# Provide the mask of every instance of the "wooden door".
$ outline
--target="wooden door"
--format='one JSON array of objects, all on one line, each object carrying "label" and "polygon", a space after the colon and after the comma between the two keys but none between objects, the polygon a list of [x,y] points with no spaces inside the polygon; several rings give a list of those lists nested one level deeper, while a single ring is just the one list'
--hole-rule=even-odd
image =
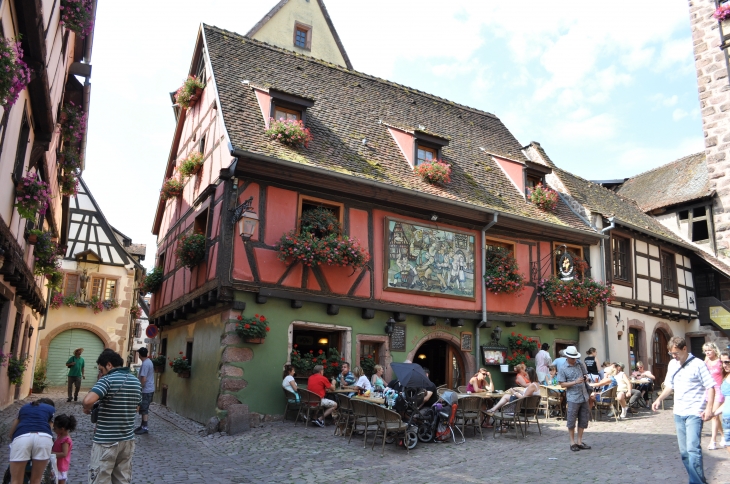
[{"label": "wooden door", "polygon": [[667,347],[668,340],[665,332],[658,328],[655,332],[653,340],[653,365],[652,372],[656,378],[657,383],[656,385],[657,390],[664,381],[666,377],[667,366],[670,358]]},{"label": "wooden door", "polygon": [[447,344],[447,349],[445,362],[446,366],[445,371],[447,388],[454,389],[458,386],[464,384],[464,368],[462,359],[460,353],[453,347],[449,344]]}]

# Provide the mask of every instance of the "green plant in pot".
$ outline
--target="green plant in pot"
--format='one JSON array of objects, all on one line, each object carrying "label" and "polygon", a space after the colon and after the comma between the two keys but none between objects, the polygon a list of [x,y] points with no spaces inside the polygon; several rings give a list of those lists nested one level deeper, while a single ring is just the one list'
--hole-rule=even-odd
[{"label": "green plant in pot", "polygon": [[164,372],[167,361],[167,357],[166,356],[161,354],[156,357],[151,359],[155,373],[162,373]]},{"label": "green plant in pot", "polygon": [[202,234],[190,234],[180,237],[176,253],[179,265],[187,267],[191,269],[200,264],[205,259],[206,237]]},{"label": "green plant in pot", "polygon": [[44,361],[39,361],[36,367],[34,372],[33,389],[33,393],[42,393],[51,383],[47,378],[47,363]]},{"label": "green plant in pot", "polygon": [[154,267],[144,278],[144,279],[140,285],[140,294],[154,293],[160,289],[163,281],[163,271],[162,267]]},{"label": "green plant in pot", "polygon": [[172,369],[179,377],[184,378],[189,378],[190,376],[191,367],[190,363],[184,355],[181,350],[178,357],[169,361],[169,365]]},{"label": "green plant in pot", "polygon": [[249,343],[262,343],[270,330],[267,319],[264,315],[255,314],[253,317],[244,317],[241,315],[237,316],[238,324],[237,322],[236,332],[240,338]]},{"label": "green plant in pot", "polygon": [[10,384],[18,385],[23,383],[23,376],[25,371],[27,367],[27,362],[28,358],[16,358],[12,355],[9,355],[7,362],[7,373],[9,380]]}]

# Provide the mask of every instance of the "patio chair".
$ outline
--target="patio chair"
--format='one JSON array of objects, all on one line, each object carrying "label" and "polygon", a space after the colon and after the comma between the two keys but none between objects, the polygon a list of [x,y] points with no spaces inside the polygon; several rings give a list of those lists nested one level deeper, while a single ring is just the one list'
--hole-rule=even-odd
[{"label": "patio chair", "polygon": [[523,399],[520,415],[525,424],[525,434],[526,436],[530,420],[534,418],[534,421],[537,425],[538,430],[541,436],[541,431],[538,418],[538,413],[540,405],[541,396],[537,395],[533,395]]},{"label": "patio chair", "polygon": [[360,427],[362,430],[364,435],[363,440],[363,447],[366,447],[368,431],[375,430],[376,423],[375,410],[376,405],[371,404],[367,402],[356,399],[350,399],[350,404],[352,412],[352,427],[348,441],[349,445],[353,435]]},{"label": "patio chair", "polygon": [[287,416],[289,412],[296,412],[295,419],[296,420],[299,410],[301,403],[296,401],[297,396],[288,391],[282,387],[284,393],[285,403],[284,420],[287,420]]},{"label": "patio chair", "polygon": [[519,416],[524,398],[513,401],[505,405],[497,412],[492,415],[494,422],[494,429],[493,438],[496,438],[498,433],[501,433],[501,427],[505,425],[510,426],[515,425],[515,437],[517,434],[517,429],[518,427],[524,439],[524,432],[521,425]]},{"label": "patio chair", "polygon": [[459,398],[457,405],[457,425],[461,424],[461,433],[464,434],[466,426],[471,427],[475,436],[478,428],[482,441],[483,437],[480,415],[481,407],[483,402],[482,398],[475,396],[471,396],[467,397]]},{"label": "patio chair", "polygon": [[446,384],[442,384],[444,385],[437,386],[437,390],[440,389],[444,388],[445,390],[447,387],[447,385]]},{"label": "patio chair", "polygon": [[549,420],[553,411],[557,411],[561,417],[563,417],[562,408],[560,401],[560,397],[559,393],[540,385],[540,400],[539,409],[544,411],[545,419]]},{"label": "patio chair", "polygon": [[457,386],[457,392],[460,393],[467,393],[467,386]]},{"label": "patio chair", "polygon": [[339,430],[341,436],[346,436],[350,423],[350,421],[353,417],[351,405],[351,399],[347,395],[341,394],[337,394],[336,397],[338,413],[338,417],[335,423],[334,435],[338,435]]},{"label": "patio chair", "polygon": [[605,410],[608,414],[609,409],[613,411],[613,416],[618,423],[618,418],[619,412],[616,398],[617,392],[617,386],[599,393],[596,397],[596,403],[594,409],[594,420],[599,420],[601,415]]},{"label": "patio chair", "polygon": [[[370,405],[374,408],[377,424],[377,428],[371,448],[372,451],[379,434],[382,436],[382,442],[381,457],[384,457],[384,447],[389,434],[397,434],[400,432],[404,432],[408,429],[408,424],[402,421],[401,417],[398,413],[380,406]],[[406,449],[409,454],[409,452],[407,445]]]},{"label": "patio chair", "polygon": [[438,396],[442,396],[448,389],[444,386],[442,387],[438,387],[437,390],[437,394]]},{"label": "patio chair", "polygon": [[316,418],[317,414],[323,410],[321,403],[321,399],[317,394],[305,389],[299,389],[298,392],[300,396],[300,405],[297,417],[297,421],[295,421],[295,427],[300,417],[305,418],[305,429],[312,418],[312,414]]}]

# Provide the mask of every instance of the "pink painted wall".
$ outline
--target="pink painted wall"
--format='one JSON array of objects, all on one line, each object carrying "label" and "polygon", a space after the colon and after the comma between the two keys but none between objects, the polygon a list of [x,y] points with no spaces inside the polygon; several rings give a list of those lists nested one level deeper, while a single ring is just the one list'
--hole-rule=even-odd
[{"label": "pink painted wall", "polygon": [[497,157],[493,157],[493,158],[506,174],[520,190],[522,194],[524,191],[524,184],[523,171],[524,165],[519,163]]},{"label": "pink painted wall", "polygon": [[388,129],[407,160],[412,167],[415,166],[414,153],[414,137],[413,135],[394,128],[388,127]]}]

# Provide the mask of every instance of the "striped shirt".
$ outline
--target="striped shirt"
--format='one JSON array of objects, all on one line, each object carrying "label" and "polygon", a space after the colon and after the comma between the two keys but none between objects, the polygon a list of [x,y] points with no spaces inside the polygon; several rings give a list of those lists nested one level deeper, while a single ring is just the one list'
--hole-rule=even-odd
[{"label": "striped shirt", "polygon": [[705,390],[715,387],[715,382],[711,376],[705,364],[701,359],[694,357],[690,354],[691,361],[685,361],[684,368],[677,359],[672,359],[668,365],[665,382],[665,387],[674,389],[674,414],[680,416],[697,416],[705,409]]},{"label": "striped shirt", "polygon": [[99,396],[101,402],[93,442],[104,444],[130,440],[134,439],[134,423],[137,407],[141,401],[141,386],[139,380],[131,373],[127,366],[113,369],[98,381],[90,391]]}]

